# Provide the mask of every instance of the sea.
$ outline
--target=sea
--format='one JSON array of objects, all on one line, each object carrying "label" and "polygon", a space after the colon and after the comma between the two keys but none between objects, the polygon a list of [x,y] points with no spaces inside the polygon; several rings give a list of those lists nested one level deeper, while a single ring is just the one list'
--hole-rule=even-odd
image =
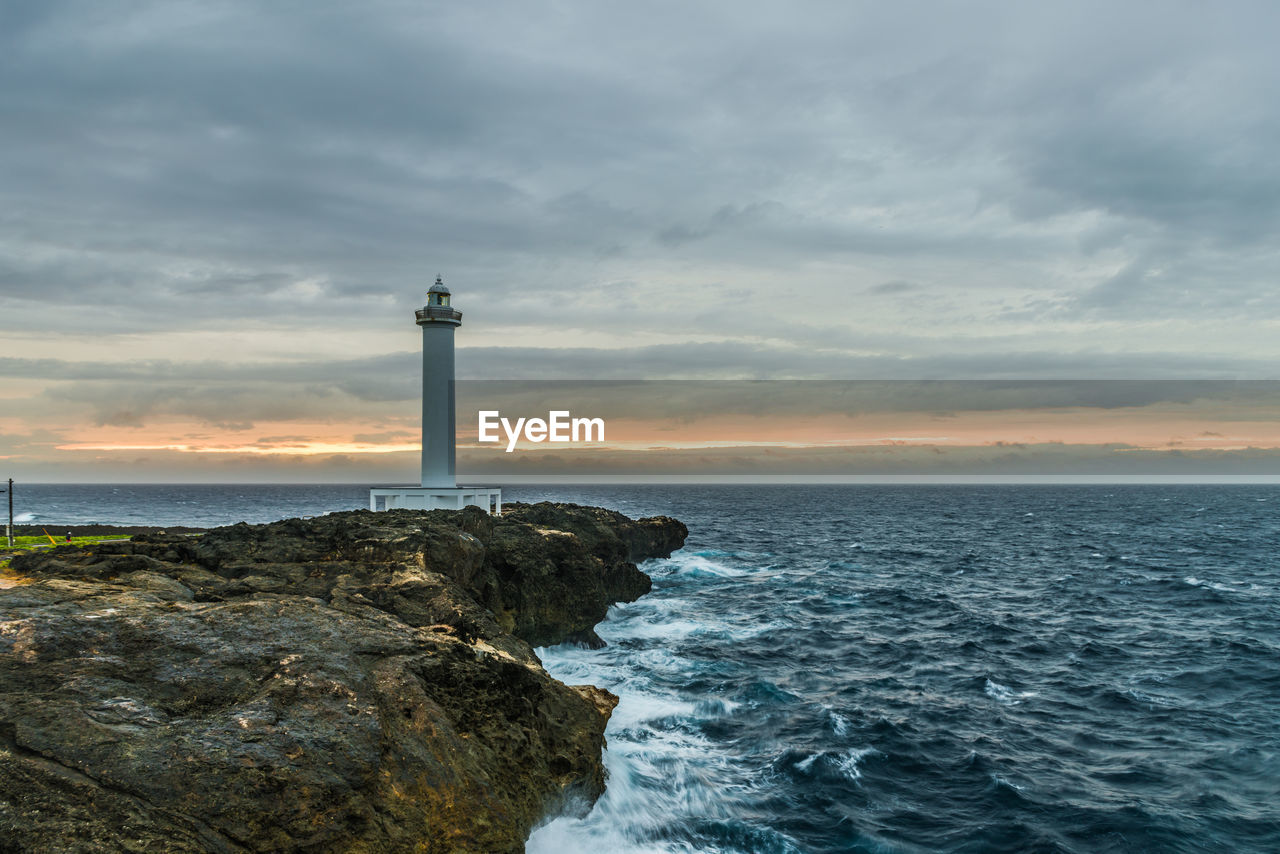
[{"label": "sea", "polygon": [[[608,791],[584,818],[556,818],[533,832],[530,854],[677,852],[1280,852],[1280,486],[923,485],[853,486],[567,486],[504,488],[504,499],[571,501],[614,508],[632,516],[670,514],[689,525],[689,542],[671,558],[645,562],[654,590],[635,603],[615,605],[597,631],[609,644],[599,651],[566,646],[537,650],[548,670],[563,681],[603,686],[621,698],[607,731]],[[213,525],[364,507],[368,493],[359,486],[31,486],[18,495],[28,522]]]}]

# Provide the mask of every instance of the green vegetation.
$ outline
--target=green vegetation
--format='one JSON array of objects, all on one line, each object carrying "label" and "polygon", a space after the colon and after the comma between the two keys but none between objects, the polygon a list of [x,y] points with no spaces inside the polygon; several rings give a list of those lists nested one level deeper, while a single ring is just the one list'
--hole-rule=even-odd
[{"label": "green vegetation", "polygon": [[[12,551],[22,551],[42,547],[52,547],[49,538],[43,535],[19,535],[14,537],[14,546]],[[117,534],[109,536],[78,536],[71,539],[70,544],[80,546],[88,545],[106,541],[128,539]],[[55,536],[53,538],[56,545],[66,545],[69,543],[64,537]],[[10,551],[7,547],[1,531],[0,534],[0,551]]]},{"label": "green vegetation", "polygon": [[[14,549],[27,549],[38,546],[51,546],[49,538],[43,535],[20,535],[14,537]],[[69,543],[79,545],[93,544],[109,539],[122,539],[118,534],[110,537],[94,536],[87,536],[73,537]],[[64,545],[68,544],[64,536],[60,537],[55,534],[53,538],[57,545]]]},{"label": "green vegetation", "polygon": [[[8,570],[12,555],[18,552],[51,547],[50,539],[43,535],[18,535],[14,537],[14,545],[12,549],[8,548],[2,532],[0,532],[0,571]],[[81,547],[108,541],[129,539],[118,534],[106,536],[77,536],[72,538],[70,543],[63,537],[54,536],[55,544],[60,546],[69,544]]]}]

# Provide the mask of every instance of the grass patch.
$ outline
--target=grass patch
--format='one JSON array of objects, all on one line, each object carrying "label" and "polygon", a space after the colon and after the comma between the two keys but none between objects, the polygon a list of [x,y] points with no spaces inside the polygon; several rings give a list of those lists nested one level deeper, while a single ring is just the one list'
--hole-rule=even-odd
[{"label": "grass patch", "polygon": [[[50,548],[54,545],[75,545],[81,547],[107,541],[128,540],[127,536],[123,537],[119,535],[101,536],[75,536],[69,542],[63,537],[54,536],[54,542],[50,543],[49,538],[42,535],[22,535],[14,536],[14,545],[12,549],[8,549],[5,538],[0,533],[0,555],[6,554],[10,556],[17,552],[34,550],[40,548]],[[8,557],[0,557],[0,568],[8,567]]]},{"label": "grass patch", "polygon": [[[37,546],[51,546],[50,539],[42,535],[19,535],[14,537],[14,549],[25,549]],[[120,539],[119,534],[110,537],[94,536],[81,536],[72,538],[70,544],[79,545],[95,544],[107,539]],[[54,545],[64,545],[68,544],[65,536],[61,536],[53,535]],[[3,539],[0,539],[0,544],[3,544]]]},{"label": "grass patch", "polygon": [[14,537],[14,545],[12,549],[7,548],[7,542],[0,531],[0,588],[9,587],[30,581],[12,574],[10,566],[11,558],[17,553],[31,551],[42,548],[49,548],[53,545],[73,545],[82,547],[108,541],[128,540],[128,536],[123,537],[118,534],[103,536],[73,536],[70,542],[64,537],[53,536],[55,542],[51,544],[49,538],[43,535],[18,535]]}]

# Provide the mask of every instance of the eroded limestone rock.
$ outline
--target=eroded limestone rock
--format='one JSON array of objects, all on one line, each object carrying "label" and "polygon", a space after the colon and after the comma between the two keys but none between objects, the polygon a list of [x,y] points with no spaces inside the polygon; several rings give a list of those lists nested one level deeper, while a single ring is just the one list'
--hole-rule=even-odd
[{"label": "eroded limestone rock", "polygon": [[670,553],[684,541],[684,525],[666,518],[634,521],[596,508],[546,504],[514,507],[500,519],[475,511],[360,511],[258,526],[236,525],[197,538],[154,533],[87,551],[68,546],[14,559],[13,568],[33,581],[0,592],[0,851],[330,851],[519,852],[530,828],[547,814],[587,810],[603,790],[602,733],[617,698],[593,686],[566,686],[545,674],[530,645],[591,639],[610,602],[635,599],[650,587],[633,562]]}]

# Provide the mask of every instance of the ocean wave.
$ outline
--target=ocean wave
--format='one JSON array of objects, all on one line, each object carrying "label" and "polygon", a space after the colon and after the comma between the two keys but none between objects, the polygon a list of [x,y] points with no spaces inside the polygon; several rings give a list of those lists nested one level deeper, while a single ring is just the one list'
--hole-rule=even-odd
[{"label": "ocean wave", "polygon": [[[797,499],[786,512],[777,499],[747,507],[770,524],[745,525],[731,512],[685,513],[697,551],[644,565],[656,582],[651,595],[612,610],[597,630],[611,645],[603,650],[551,650],[546,657],[553,676],[607,687],[622,699],[607,730],[609,791],[586,820],[562,819],[534,834],[530,854],[665,854],[684,852],[1037,850],[1047,840],[1073,838],[1086,851],[1123,831],[1139,850],[1190,851],[1220,837],[1228,850],[1273,850],[1274,827],[1234,831],[1236,816],[1272,814],[1274,782],[1261,748],[1274,727],[1277,613],[1270,598],[1280,579],[1255,493],[1187,491],[1157,516],[1116,514],[1115,502],[1068,490],[1052,505],[1032,490],[1021,504],[1001,504],[1006,493],[974,490],[967,505],[946,494],[887,490],[881,503],[851,489],[848,516],[836,530]],[[1160,812],[1167,791],[1194,791],[1209,771],[1223,802],[1186,801],[1176,814]],[[1030,510],[1047,525],[992,525]],[[1223,518],[1236,521],[1230,536],[1214,528]],[[847,544],[856,537],[870,544],[854,553]],[[736,492],[734,510],[755,499]],[[1202,504],[1213,512],[1184,515]]]},{"label": "ocean wave", "polygon": [[1121,692],[1125,696],[1141,704],[1151,707],[1157,706],[1167,708],[1179,707],[1182,704],[1173,698],[1142,691],[1135,688],[1128,688]]},{"label": "ocean wave", "polygon": [[722,829],[733,826],[750,837],[762,835],[763,845],[748,850],[799,852],[784,836],[767,828],[751,828],[734,819],[742,799],[754,790],[729,755],[708,739],[690,730],[693,719],[731,715],[737,704],[724,699],[709,699],[693,704],[651,692],[637,679],[620,688],[621,702],[606,730],[609,746],[603,754],[608,783],[605,793],[585,818],[559,817],[535,830],[526,844],[529,854],[559,854],[608,851],[612,854],[736,854],[744,850],[736,845],[708,840],[709,824]]},{"label": "ocean wave", "polygon": [[1189,576],[1184,579],[1185,584],[1224,593],[1260,595],[1270,595],[1270,590],[1253,583],[1241,581],[1228,584],[1203,580],[1193,576]]},{"label": "ocean wave", "polygon": [[669,574],[690,578],[736,578],[759,573],[734,567],[715,561],[701,553],[684,554],[678,553],[663,562]]},{"label": "ocean wave", "polygon": [[610,639],[616,640],[661,639],[673,641],[708,631],[708,626],[698,621],[686,618],[673,618],[668,614],[654,614],[651,619],[631,619],[624,625],[617,625],[610,634]]},{"label": "ocean wave", "polygon": [[660,839],[662,831],[679,812],[673,809],[674,791],[668,790],[665,798],[660,798],[644,780],[646,776],[639,760],[616,750],[606,750],[604,755],[608,784],[604,795],[584,818],[560,817],[536,829],[526,843],[526,854],[565,854],[569,852],[586,852],[607,851],[611,854],[685,854],[697,850],[686,842]]},{"label": "ocean wave", "polygon": [[698,701],[694,707],[694,714],[701,719],[731,716],[742,704],[726,698],[709,698]]},{"label": "ocean wave", "polygon": [[828,721],[834,734],[838,736],[843,736],[848,733],[850,722],[846,717],[828,707],[824,707]]},{"label": "ocean wave", "polygon": [[1004,776],[996,775],[992,775],[991,780],[994,786],[998,788],[1007,788],[1021,793],[1027,790],[1026,786],[1013,782]]},{"label": "ocean wave", "polygon": [[[786,618],[761,620],[739,613],[712,616],[701,613],[687,598],[644,598],[634,603],[616,604],[609,609],[606,621],[597,628],[608,643],[643,643],[649,652],[666,650],[671,643],[687,641],[726,641],[740,643],[794,627],[792,621]],[[646,644],[655,641],[662,644]]]},{"label": "ocean wave", "polygon": [[814,785],[857,782],[862,778],[861,762],[870,756],[880,754],[880,750],[868,745],[843,750],[819,749],[814,750],[786,749],[773,760],[770,770],[792,778],[812,780]]},{"label": "ocean wave", "polygon": [[874,747],[865,747],[859,749],[849,750],[840,755],[836,762],[836,768],[853,782],[859,780],[862,775],[859,763],[868,756],[878,753]]},{"label": "ocean wave", "polygon": [[1037,696],[1037,692],[1029,691],[1018,692],[1009,687],[988,678],[985,683],[984,692],[991,698],[1004,705],[1019,705],[1024,700]]}]

